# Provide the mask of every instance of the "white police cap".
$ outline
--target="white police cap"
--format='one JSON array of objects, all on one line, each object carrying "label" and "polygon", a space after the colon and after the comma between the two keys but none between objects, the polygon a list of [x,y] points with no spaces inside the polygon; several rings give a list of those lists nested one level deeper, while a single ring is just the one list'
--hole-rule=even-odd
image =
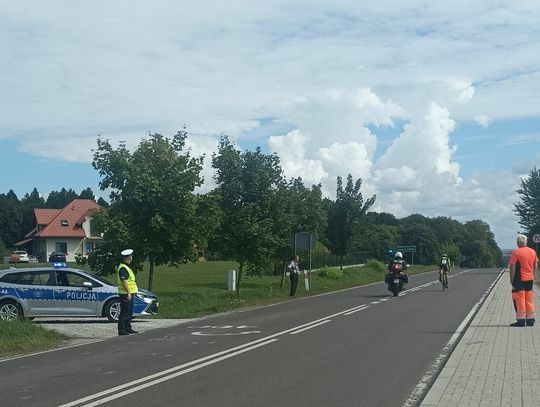
[{"label": "white police cap", "polygon": [[126,249],[121,252],[121,255],[125,257],[128,256],[132,255],[133,251],[133,249]]}]

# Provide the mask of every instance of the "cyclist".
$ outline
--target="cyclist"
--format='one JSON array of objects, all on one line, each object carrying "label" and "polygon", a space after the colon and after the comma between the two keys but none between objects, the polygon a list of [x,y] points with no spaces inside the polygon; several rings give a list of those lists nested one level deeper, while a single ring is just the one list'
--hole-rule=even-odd
[{"label": "cyclist", "polygon": [[[445,288],[448,288],[448,280],[447,275],[451,270],[451,263],[449,258],[447,254],[443,254],[439,265],[439,281],[444,284]],[[443,280],[443,276],[444,278],[444,283]]]}]

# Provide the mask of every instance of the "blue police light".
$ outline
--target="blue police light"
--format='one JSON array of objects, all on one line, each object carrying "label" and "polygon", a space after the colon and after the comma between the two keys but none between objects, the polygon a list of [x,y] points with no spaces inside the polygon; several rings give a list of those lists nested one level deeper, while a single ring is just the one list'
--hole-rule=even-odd
[{"label": "blue police light", "polygon": [[54,268],[67,268],[67,264],[64,262],[54,262],[53,265]]}]

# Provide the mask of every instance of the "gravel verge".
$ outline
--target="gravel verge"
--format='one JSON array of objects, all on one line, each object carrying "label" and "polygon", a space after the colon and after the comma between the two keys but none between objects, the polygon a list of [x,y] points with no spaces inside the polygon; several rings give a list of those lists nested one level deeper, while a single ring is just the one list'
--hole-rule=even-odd
[{"label": "gravel verge", "polygon": [[[46,329],[53,330],[65,335],[69,338],[64,342],[64,346],[68,346],[100,340],[116,336],[118,335],[117,324],[109,322],[106,318],[35,318],[34,322]],[[149,330],[173,326],[184,323],[192,319],[160,319],[142,318],[138,317],[132,321],[133,329],[141,333]]]}]

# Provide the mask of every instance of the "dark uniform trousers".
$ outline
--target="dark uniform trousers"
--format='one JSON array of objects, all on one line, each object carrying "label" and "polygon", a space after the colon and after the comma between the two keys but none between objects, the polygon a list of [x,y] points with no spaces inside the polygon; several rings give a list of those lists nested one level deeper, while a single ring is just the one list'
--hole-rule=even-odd
[{"label": "dark uniform trousers", "polygon": [[128,300],[128,294],[119,294],[120,300],[120,314],[118,322],[118,333],[126,333],[132,330],[131,321],[133,314],[134,294],[131,295],[131,300]]},{"label": "dark uniform trousers", "polygon": [[290,272],[290,284],[291,282],[290,296],[294,296],[297,288],[298,282],[298,273],[294,272]]}]

